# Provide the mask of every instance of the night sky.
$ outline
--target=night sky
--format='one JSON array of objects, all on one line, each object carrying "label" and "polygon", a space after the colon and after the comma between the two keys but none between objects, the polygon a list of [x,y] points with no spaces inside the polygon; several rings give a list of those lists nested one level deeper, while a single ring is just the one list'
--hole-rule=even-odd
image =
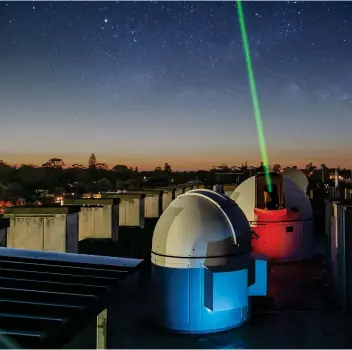
[{"label": "night sky", "polygon": [[[0,159],[14,163],[42,163],[52,157],[61,157],[68,163],[87,163],[90,153],[94,152],[99,162],[106,162],[110,165],[125,163],[143,168],[153,168],[167,161],[175,168],[206,168],[225,162],[231,165],[247,162],[256,165],[261,161],[235,2],[168,2],[0,2]],[[269,163],[305,165],[309,161],[335,166],[352,167],[351,150],[352,114],[352,3],[336,2],[244,2],[243,4],[268,149]]]}]

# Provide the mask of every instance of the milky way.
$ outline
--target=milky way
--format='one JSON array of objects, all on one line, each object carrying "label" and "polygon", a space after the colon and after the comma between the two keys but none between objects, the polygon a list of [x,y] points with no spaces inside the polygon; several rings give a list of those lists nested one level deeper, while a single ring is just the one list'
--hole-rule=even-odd
[{"label": "milky way", "polygon": [[[205,165],[208,154],[212,163],[217,153],[235,161],[259,157],[254,120],[235,4],[231,2],[167,2],[0,2],[0,104],[1,108],[0,151],[9,158],[13,154],[85,154],[95,152],[111,159],[115,157],[150,157],[150,162],[168,154],[170,159],[200,157]],[[269,160],[274,157],[284,162],[285,157],[292,157],[293,161],[306,160],[307,149],[317,158],[322,151],[328,159],[344,159],[343,150],[352,126],[351,110],[352,52],[352,5],[341,2],[243,2],[252,57],[269,149]]]}]

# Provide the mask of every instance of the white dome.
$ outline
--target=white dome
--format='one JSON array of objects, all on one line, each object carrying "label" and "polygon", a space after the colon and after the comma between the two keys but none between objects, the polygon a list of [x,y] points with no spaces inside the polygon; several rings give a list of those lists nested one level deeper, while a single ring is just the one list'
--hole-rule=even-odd
[{"label": "white dome", "polygon": [[[307,220],[312,219],[313,216],[312,209],[309,199],[304,191],[293,181],[287,177],[283,176],[283,190],[285,198],[285,207],[289,209],[293,207],[298,208],[301,214],[301,220]],[[238,205],[242,210],[246,216],[249,221],[254,221],[255,219],[254,211],[256,195],[255,185],[256,183],[254,175],[239,185],[235,190],[231,196],[231,197]]]},{"label": "white dome", "polygon": [[152,253],[159,255],[173,257],[183,257],[187,258],[198,257],[212,257],[225,256],[231,254],[239,250],[239,246],[249,245],[251,238],[251,230],[245,215],[235,202],[225,195],[204,189],[196,189],[179,196],[174,200],[161,216],[155,228],[153,236]]},{"label": "white dome", "polygon": [[307,188],[309,183],[308,179],[305,174],[301,171],[297,169],[293,168],[288,168],[284,171],[283,172],[283,176],[290,179],[291,180],[297,184],[302,190],[302,191],[306,193],[307,192]]}]

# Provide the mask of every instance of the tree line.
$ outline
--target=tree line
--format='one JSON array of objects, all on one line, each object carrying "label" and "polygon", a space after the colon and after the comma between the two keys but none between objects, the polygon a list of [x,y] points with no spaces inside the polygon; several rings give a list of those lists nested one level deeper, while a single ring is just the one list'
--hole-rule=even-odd
[{"label": "tree line", "polygon": [[[180,184],[197,180],[209,185],[219,182],[224,183],[240,182],[257,172],[264,171],[263,162],[258,166],[250,166],[246,163],[239,166],[229,166],[225,164],[214,166],[210,170],[187,171],[172,171],[171,165],[166,162],[163,167],[157,167],[152,171],[139,171],[138,167],[129,167],[125,165],[118,164],[110,168],[104,163],[98,162],[95,155],[91,154],[86,167],[77,163],[67,168],[61,158],[52,158],[40,166],[29,164],[24,164],[18,167],[12,166],[0,160],[0,200],[14,200],[19,198],[32,199],[39,190],[44,190],[57,195],[68,193],[80,195],[86,192],[94,192],[124,189],[132,189],[151,188],[159,186],[167,186],[173,184]],[[304,169],[307,175],[316,171],[317,167],[310,163]],[[274,164],[270,169],[277,172],[282,170],[280,164]]]}]

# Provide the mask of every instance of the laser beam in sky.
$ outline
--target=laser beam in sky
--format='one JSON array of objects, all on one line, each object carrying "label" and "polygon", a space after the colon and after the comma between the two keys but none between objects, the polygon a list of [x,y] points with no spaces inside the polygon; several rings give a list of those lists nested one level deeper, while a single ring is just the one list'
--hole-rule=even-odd
[{"label": "laser beam in sky", "polygon": [[259,102],[252,65],[251,55],[250,53],[248,40],[243,9],[241,0],[237,0],[237,13],[240,26],[241,35],[245,58],[248,77],[250,89],[252,100],[253,108],[257,131],[257,135],[260,149],[261,153],[262,162],[263,162],[266,181],[269,192],[272,192],[271,178],[270,177],[268,159],[264,131]]}]

